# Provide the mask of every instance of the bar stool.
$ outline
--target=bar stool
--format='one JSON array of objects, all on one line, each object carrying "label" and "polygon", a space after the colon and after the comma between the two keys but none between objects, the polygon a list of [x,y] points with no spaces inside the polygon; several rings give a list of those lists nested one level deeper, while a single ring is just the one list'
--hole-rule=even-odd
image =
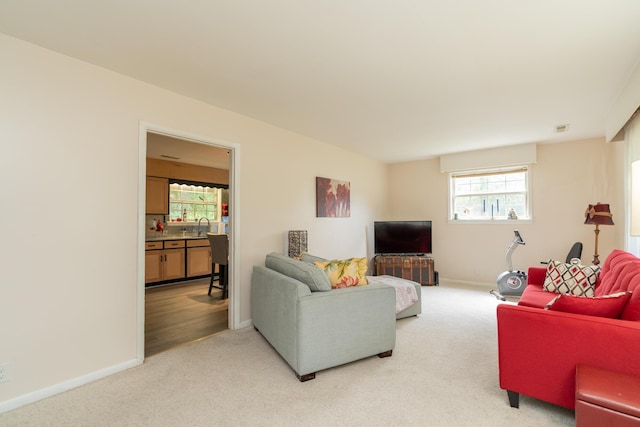
[{"label": "bar stool", "polygon": [[[222,290],[222,299],[228,298],[228,249],[229,245],[228,236],[225,234],[217,234],[207,233],[211,249],[212,271],[208,295],[211,295],[212,288],[217,288]],[[218,278],[218,286],[214,285],[216,264],[219,269]]]}]

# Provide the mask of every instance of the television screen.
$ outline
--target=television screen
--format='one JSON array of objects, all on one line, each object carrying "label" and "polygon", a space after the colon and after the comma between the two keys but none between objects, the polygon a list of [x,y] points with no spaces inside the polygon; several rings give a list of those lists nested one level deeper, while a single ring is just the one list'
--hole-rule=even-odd
[{"label": "television screen", "polygon": [[374,252],[377,254],[427,254],[432,252],[432,236],[431,221],[376,221],[374,224]]}]

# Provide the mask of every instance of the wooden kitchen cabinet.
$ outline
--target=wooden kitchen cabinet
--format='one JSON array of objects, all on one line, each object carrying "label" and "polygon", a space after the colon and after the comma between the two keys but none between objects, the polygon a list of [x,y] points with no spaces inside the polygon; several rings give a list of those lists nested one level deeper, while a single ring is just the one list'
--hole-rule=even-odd
[{"label": "wooden kitchen cabinet", "polygon": [[164,250],[165,255],[164,264],[164,276],[163,280],[170,280],[184,278],[185,276],[185,253],[184,249],[170,249],[168,250]]},{"label": "wooden kitchen cabinet", "polygon": [[210,245],[208,239],[199,239],[197,240],[187,240],[187,277],[193,277],[207,275],[211,274],[211,254]]},{"label": "wooden kitchen cabinet", "polygon": [[154,242],[147,242],[145,254],[145,283],[150,283],[185,278],[185,240],[178,240],[176,241]]},{"label": "wooden kitchen cabinet", "polygon": [[169,181],[167,178],[163,178],[147,176],[146,179],[146,206],[145,210],[147,214],[151,214],[168,215],[169,211],[169,204],[168,200],[169,196]]},{"label": "wooden kitchen cabinet", "polygon": [[149,283],[161,281],[163,276],[163,257],[164,255],[162,250],[145,250],[145,283]]}]

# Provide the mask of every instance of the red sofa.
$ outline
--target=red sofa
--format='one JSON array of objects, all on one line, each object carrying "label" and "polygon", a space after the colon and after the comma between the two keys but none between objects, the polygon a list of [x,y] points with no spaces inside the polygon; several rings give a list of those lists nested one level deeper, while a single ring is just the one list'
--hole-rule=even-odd
[{"label": "red sofa", "polygon": [[545,309],[545,305],[559,294],[543,291],[546,267],[530,267],[527,286],[517,305],[499,304],[497,308],[497,321],[500,388],[507,390],[510,405],[517,408],[519,404],[519,393],[571,409],[575,408],[575,373],[577,364],[584,364],[633,375],[640,375],[640,258],[622,250],[615,250],[606,259],[599,274],[595,289],[595,300],[584,297],[569,297],[573,301],[589,303],[602,302],[602,296],[624,291],[632,291],[630,296],[626,293],[624,305],[617,318],[610,318]]}]

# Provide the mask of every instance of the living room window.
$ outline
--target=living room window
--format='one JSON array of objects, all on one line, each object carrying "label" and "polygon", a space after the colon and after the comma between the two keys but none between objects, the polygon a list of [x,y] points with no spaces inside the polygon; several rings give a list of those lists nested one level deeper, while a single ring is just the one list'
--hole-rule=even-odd
[{"label": "living room window", "polygon": [[450,173],[450,220],[472,221],[499,220],[531,220],[530,199],[529,169],[526,165],[517,167],[494,169],[487,169]]}]

